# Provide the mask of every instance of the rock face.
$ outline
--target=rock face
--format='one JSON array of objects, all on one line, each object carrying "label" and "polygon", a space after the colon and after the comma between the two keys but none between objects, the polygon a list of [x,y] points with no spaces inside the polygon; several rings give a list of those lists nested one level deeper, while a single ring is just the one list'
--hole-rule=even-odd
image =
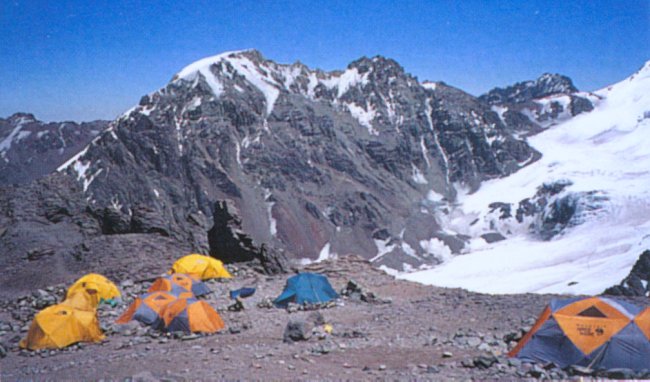
[{"label": "rock face", "polygon": [[[156,225],[160,218],[139,215],[141,225],[133,224],[137,217],[124,216],[110,207],[102,210],[95,210],[88,206],[81,186],[72,178],[58,173],[36,181],[26,186],[13,186],[0,188],[0,266],[5,274],[0,280],[0,296],[9,296],[43,287],[51,283],[69,283],[85,273],[100,271],[107,276],[116,279],[125,279],[137,275],[141,277],[151,277],[166,271],[174,259],[193,250],[190,246],[171,237],[165,236],[160,231],[145,229]],[[106,230],[108,226],[113,227],[112,231]],[[124,224],[111,224],[116,221]]]},{"label": "rock face", "polygon": [[517,133],[522,133],[526,135],[537,133],[550,126],[566,120],[581,113],[592,111],[599,97],[592,93],[579,92],[572,82],[570,78],[557,74],[550,74],[546,73],[534,81],[521,82],[504,88],[496,88],[479,97],[479,100],[491,106],[492,110],[498,113],[505,124],[509,126]]},{"label": "rock face", "polygon": [[[256,50],[223,54],[196,62],[180,71],[164,88],[143,97],[139,104],[105,128],[63,165],[56,164],[61,171],[24,186],[0,186],[0,264],[10,276],[0,281],[0,289],[9,293],[51,283],[71,281],[82,273],[98,269],[114,278],[153,276],[167,270],[173,259],[191,252],[208,253],[227,262],[252,261],[257,269],[270,274],[289,270],[293,261],[323,259],[354,254],[398,270],[438,263],[450,253],[461,253],[468,237],[440,228],[436,214],[455,201],[457,187],[475,191],[482,181],[506,176],[541,157],[521,137],[544,128],[540,122],[522,110],[527,104],[549,100],[531,99],[520,104],[491,104],[443,83],[419,82],[394,61],[381,57],[358,59],[342,71],[326,72],[311,69],[299,63],[283,65],[264,59]],[[582,212],[580,199],[551,189],[517,205],[496,206],[492,212],[501,216],[487,237],[494,242],[508,236],[506,228],[516,225],[534,228],[541,237],[549,237],[575,222]],[[30,138],[22,133],[34,117],[19,114],[9,135],[13,141]],[[35,262],[47,273],[34,274]]]},{"label": "rock face", "polygon": [[70,163],[65,172],[78,181],[94,211],[116,210],[103,217],[112,222],[103,229],[107,232],[126,225],[125,215],[137,226],[138,210],[161,217],[152,227],[138,229],[153,231],[230,261],[258,258],[263,251],[280,253],[280,257],[314,259],[356,253],[394,267],[436,262],[435,256],[420,243],[435,238],[454,248],[462,247],[462,238],[443,233],[431,214],[442,200],[454,200],[454,182],[474,189],[484,180],[504,176],[535,160],[539,155],[522,140],[515,138],[496,112],[473,96],[445,85],[421,84],[394,61],[381,57],[358,59],[343,71],[327,72],[310,69],[300,63],[281,65],[265,59],[256,51],[226,53],[197,62],[180,71],[166,87],[144,97],[137,106],[122,116]]},{"label": "rock face", "polygon": [[505,88],[496,88],[479,97],[480,100],[491,105],[515,104],[528,102],[534,99],[546,97],[551,95],[576,93],[578,90],[574,85],[570,78],[562,75],[545,73],[534,81],[530,81],[520,82]]},{"label": "rock face", "polygon": [[618,296],[622,295],[627,296],[650,296],[650,250],[647,250],[642,253],[629,274],[620,284],[607,289],[604,294],[614,295]]},{"label": "rock face", "polygon": [[80,124],[73,122],[45,123],[36,119],[32,114],[22,113],[16,113],[6,119],[0,118],[0,184],[25,184],[49,174],[84,147],[108,125],[108,121],[96,121]]}]

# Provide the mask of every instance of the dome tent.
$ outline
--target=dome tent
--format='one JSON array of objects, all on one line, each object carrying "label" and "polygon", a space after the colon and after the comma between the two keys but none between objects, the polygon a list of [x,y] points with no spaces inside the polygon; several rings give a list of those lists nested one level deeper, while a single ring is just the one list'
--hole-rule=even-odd
[{"label": "dome tent", "polygon": [[28,331],[26,338],[20,341],[20,347],[33,350],[42,349],[62,348],[78,342],[97,342],[104,339],[95,310],[84,310],[76,309],[63,303],[48,307],[37,313],[32,322]]},{"label": "dome tent", "polygon": [[508,355],[526,361],[546,364],[553,363],[562,368],[572,365],[586,366],[597,370],[602,369],[625,368],[638,371],[647,370],[650,357],[650,314],[635,305],[605,297],[591,297],[562,300],[553,300],[545,309],[531,330],[522,338],[517,346]]},{"label": "dome tent", "polygon": [[220,316],[207,302],[198,300],[193,298],[179,298],[169,303],[161,310],[160,314],[161,320],[157,322],[156,327],[161,330],[169,332],[175,332],[194,333],[198,332],[205,333],[213,333],[219,331],[225,327],[224,323]]},{"label": "dome tent", "polygon": [[179,295],[167,292],[157,291],[156,292],[148,293],[138,297],[116,321],[119,324],[124,324],[134,319],[150,326],[156,326],[162,318],[161,319],[160,313],[165,306],[178,298],[189,297],[193,297],[192,293],[188,292],[184,292]]},{"label": "dome tent", "polygon": [[155,280],[148,290],[148,292],[163,291],[171,292],[176,294],[186,292],[190,292],[194,294],[194,296],[202,296],[210,293],[211,292],[207,285],[198,279],[186,274],[174,273],[174,274],[163,276]]},{"label": "dome tent", "polygon": [[220,260],[207,256],[196,254],[190,254],[179,259],[174,263],[168,274],[179,273],[190,275],[203,280],[214,278],[233,278]]},{"label": "dome tent", "polygon": [[100,274],[90,273],[78,279],[68,290],[66,296],[70,296],[77,291],[82,290],[90,291],[91,290],[95,291],[100,301],[103,300],[108,300],[121,297],[120,291],[115,284]]},{"label": "dome tent", "polygon": [[312,304],[323,303],[339,297],[330,284],[328,280],[324,275],[312,273],[300,273],[289,278],[282,293],[274,301],[275,307],[286,307],[289,302],[300,304],[308,303]]}]

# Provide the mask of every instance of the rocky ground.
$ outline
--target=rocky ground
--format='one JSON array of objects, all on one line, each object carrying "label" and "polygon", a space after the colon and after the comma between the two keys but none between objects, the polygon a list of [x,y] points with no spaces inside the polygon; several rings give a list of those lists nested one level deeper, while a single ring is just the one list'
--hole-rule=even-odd
[{"label": "rocky ground", "polygon": [[[562,370],[546,369],[507,358],[505,354],[534,322],[537,316],[553,296],[532,294],[496,296],[477,294],[458,289],[437,288],[394,279],[370,266],[365,260],[351,257],[307,266],[305,270],[325,273],[336,290],[345,290],[351,279],[363,288],[361,293],[354,293],[318,310],[299,310],[294,306],[287,310],[268,307],[268,302],[282,291],[287,275],[263,276],[243,266],[232,270],[236,277],[230,280],[208,282],[213,292],[206,300],[219,311],[227,326],[221,333],[205,336],[196,335],[176,336],[152,331],[135,322],[125,325],[115,325],[114,320],[127,307],[123,304],[114,308],[104,305],[98,311],[107,338],[100,344],[80,344],[58,351],[27,351],[18,349],[18,341],[24,337],[35,311],[62,299],[65,285],[53,286],[19,298],[0,301],[0,379],[4,381],[21,380],[127,380],[154,381],[262,379],[301,380],[345,379],[438,380],[549,378],[577,378]],[[229,311],[228,291],[244,286],[257,286],[257,294],[244,300],[245,309],[239,312]],[[148,282],[120,280],[126,304],[147,288]],[[285,342],[285,329],[291,320],[294,329],[293,338],[308,337],[301,340]],[[330,335],[321,329],[321,318],[334,327]],[[573,370],[571,374],[590,373],[585,370]],[[636,303],[649,303],[647,298]],[[626,377],[613,374],[609,377]]]}]

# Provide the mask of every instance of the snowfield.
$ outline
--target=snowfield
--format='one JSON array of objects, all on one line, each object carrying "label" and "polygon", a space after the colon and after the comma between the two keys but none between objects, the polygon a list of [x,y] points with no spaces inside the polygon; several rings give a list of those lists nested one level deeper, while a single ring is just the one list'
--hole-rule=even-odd
[{"label": "snowfield", "polygon": [[[454,256],[436,268],[398,275],[399,278],[445,287],[459,287],[486,293],[551,293],[596,294],[624,279],[643,250],[650,248],[650,61],[640,71],[625,80],[595,93],[600,99],[592,112],[576,116],[529,139],[530,144],[544,155],[539,161],[506,178],[486,182],[473,194],[461,193],[456,207],[449,215],[439,217],[446,229],[472,236],[467,254]],[[538,239],[524,228],[512,231],[507,240],[488,244],[479,235],[493,230],[486,218],[489,203],[496,202],[516,203],[525,198],[532,197],[540,184],[566,179],[574,183],[567,188],[567,192],[598,191],[609,199],[604,208],[589,216],[583,224],[569,229],[549,241]]]}]

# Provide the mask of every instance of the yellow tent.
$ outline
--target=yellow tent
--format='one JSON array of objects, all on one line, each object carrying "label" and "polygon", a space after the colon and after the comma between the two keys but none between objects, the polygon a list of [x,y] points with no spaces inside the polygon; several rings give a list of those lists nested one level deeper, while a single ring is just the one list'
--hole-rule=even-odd
[{"label": "yellow tent", "polygon": [[178,273],[187,274],[202,279],[202,280],[214,278],[233,278],[226,269],[221,261],[211,257],[197,254],[190,254],[176,261],[169,272],[169,274]]},{"label": "yellow tent", "polygon": [[94,342],[101,341],[104,337],[101,331],[95,310],[88,311],[76,309],[62,304],[58,304],[44,309],[37,314],[31,324],[26,338],[19,343],[20,347],[34,350],[48,348],[62,348],[78,342]]},{"label": "yellow tent", "polygon": [[121,297],[121,295],[116,285],[105,277],[99,274],[90,273],[77,280],[67,291],[67,296],[71,296],[75,292],[79,290],[85,290],[87,291],[92,290],[96,291],[99,300],[103,299],[106,300],[114,298]]},{"label": "yellow tent", "polygon": [[75,309],[89,311],[94,311],[99,304],[99,299],[98,295],[96,291],[91,289],[88,290],[84,289],[78,289],[68,294],[66,298],[61,304]]}]

